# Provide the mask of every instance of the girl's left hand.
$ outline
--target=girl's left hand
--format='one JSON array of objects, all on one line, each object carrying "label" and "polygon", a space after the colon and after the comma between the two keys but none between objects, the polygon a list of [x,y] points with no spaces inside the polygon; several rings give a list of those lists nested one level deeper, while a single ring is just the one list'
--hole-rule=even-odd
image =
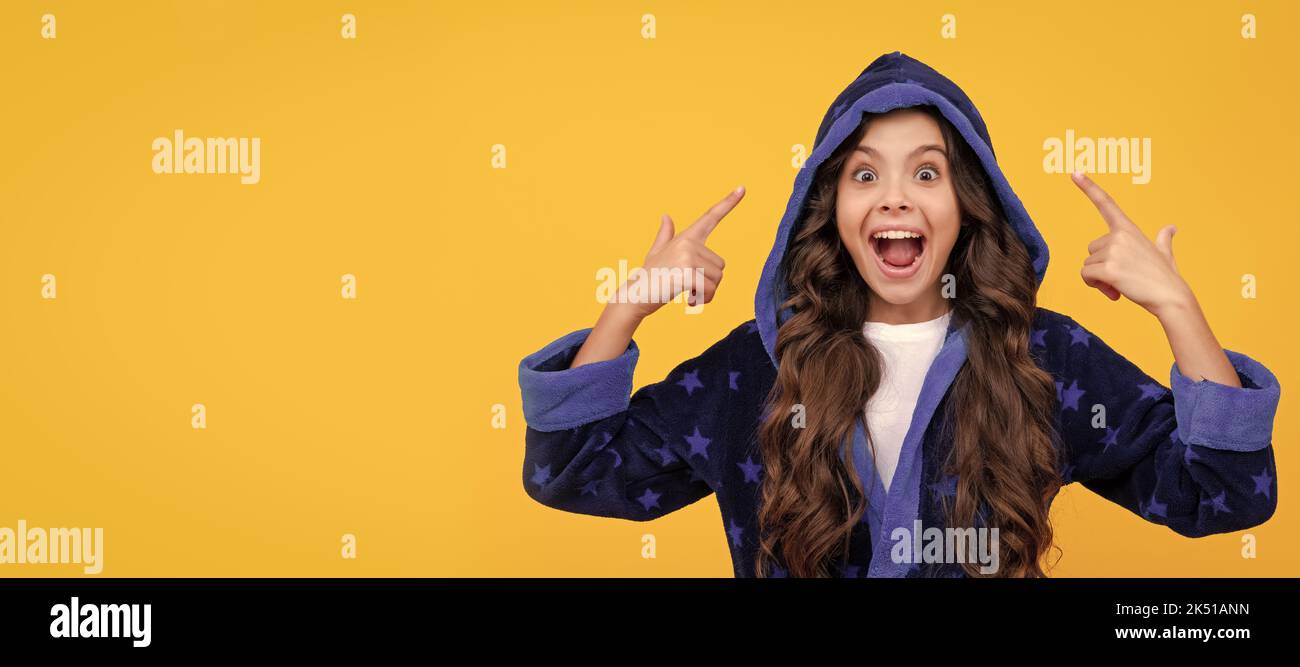
[{"label": "girl's left hand", "polygon": [[1157,233],[1154,243],[1123,213],[1110,196],[1086,175],[1076,172],[1071,178],[1097,207],[1109,227],[1109,232],[1093,241],[1088,246],[1089,256],[1082,265],[1081,276],[1086,284],[1099,290],[1113,301],[1123,295],[1158,317],[1166,310],[1183,305],[1194,299],[1191,290],[1178,271],[1172,252],[1172,238],[1176,230],[1175,225],[1168,225]]}]

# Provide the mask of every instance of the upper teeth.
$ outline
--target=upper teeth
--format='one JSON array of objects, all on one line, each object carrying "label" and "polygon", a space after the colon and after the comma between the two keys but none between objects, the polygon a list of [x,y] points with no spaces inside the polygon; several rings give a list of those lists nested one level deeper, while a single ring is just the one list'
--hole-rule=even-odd
[{"label": "upper teeth", "polygon": [[895,239],[914,238],[921,238],[920,234],[913,232],[901,230],[889,230],[885,231],[879,231],[872,236],[875,238]]}]

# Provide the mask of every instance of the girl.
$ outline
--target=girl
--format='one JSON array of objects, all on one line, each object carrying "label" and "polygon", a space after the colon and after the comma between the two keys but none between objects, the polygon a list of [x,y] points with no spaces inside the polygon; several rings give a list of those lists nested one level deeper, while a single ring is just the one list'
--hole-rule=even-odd
[{"label": "girl", "polygon": [[[529,496],[550,507],[599,516],[648,521],[716,493],[737,576],[1044,576],[1043,560],[1052,543],[1049,506],[1062,485],[1075,481],[1147,519],[1189,537],[1234,531],[1264,523],[1276,509],[1276,470],[1270,434],[1281,388],[1261,363],[1220,347],[1172,259],[1172,225],[1150,241],[1093,181],[1076,173],[1072,180],[1099,210],[1109,230],[1090,244],[1081,278],[1113,300],[1125,296],[1159,319],[1175,358],[1167,389],[1069,317],[1036,306],[1036,294],[1048,264],[1048,249],[996,162],[987,128],[974,105],[955,84],[920,62],[896,51],[874,60],[837,98],[819,126],[813,151],[799,174],[757,289],[754,319],[628,399],[639,350],[631,338],[638,324],[667,300],[610,302],[592,328],[569,333],[522,360],[518,370],[527,427],[523,482]],[[688,291],[692,304],[712,301],[725,264],[705,243],[709,233],[744,195],[739,187],[679,234],[665,215],[644,268],[699,271],[704,280]],[[629,291],[646,292],[645,275]]]}]

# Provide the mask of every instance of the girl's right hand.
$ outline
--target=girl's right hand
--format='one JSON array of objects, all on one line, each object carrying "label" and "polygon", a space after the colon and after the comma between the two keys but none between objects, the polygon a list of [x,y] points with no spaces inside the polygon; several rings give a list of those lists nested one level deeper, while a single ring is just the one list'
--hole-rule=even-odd
[{"label": "girl's right hand", "polygon": [[741,185],[709,209],[692,225],[676,235],[670,215],[663,215],[658,233],[643,263],[644,272],[624,283],[629,303],[619,304],[639,319],[648,316],[689,288],[687,303],[694,306],[711,302],[721,281],[725,264],[724,259],[705,245],[708,236],[745,195],[745,189]]},{"label": "girl's right hand", "polygon": [[[675,236],[673,222],[667,214],[663,216],[658,234],[644,261],[643,271],[620,286],[619,295],[626,295],[629,300],[621,300],[619,296],[608,302],[588,336],[570,364],[570,369],[592,363],[614,359],[625,353],[635,332],[643,318],[657,311],[663,304],[671,301],[687,287],[681,279],[660,281],[664,289],[651,290],[649,283],[655,279],[656,273],[691,277],[691,292],[687,301],[693,305],[711,302],[722,277],[724,260],[705,246],[706,239],[721,220],[744,196],[745,191],[742,185],[708,210],[690,227]],[[694,284],[695,277],[702,274],[699,284]]]}]

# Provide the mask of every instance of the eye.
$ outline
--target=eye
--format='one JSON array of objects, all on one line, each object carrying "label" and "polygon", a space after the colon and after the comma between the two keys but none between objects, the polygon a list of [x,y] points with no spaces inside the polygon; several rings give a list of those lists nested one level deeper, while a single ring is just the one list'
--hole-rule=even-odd
[{"label": "eye", "polygon": [[[939,177],[939,172],[933,165],[925,165],[918,169],[917,175],[921,180],[930,181],[937,180]],[[923,174],[929,174],[929,178],[924,178]]]},{"label": "eye", "polygon": [[[853,180],[860,182],[872,182],[876,180],[876,175],[869,169],[864,168],[855,172],[852,176]],[[858,177],[862,175],[870,176],[870,179],[864,180]]]}]

